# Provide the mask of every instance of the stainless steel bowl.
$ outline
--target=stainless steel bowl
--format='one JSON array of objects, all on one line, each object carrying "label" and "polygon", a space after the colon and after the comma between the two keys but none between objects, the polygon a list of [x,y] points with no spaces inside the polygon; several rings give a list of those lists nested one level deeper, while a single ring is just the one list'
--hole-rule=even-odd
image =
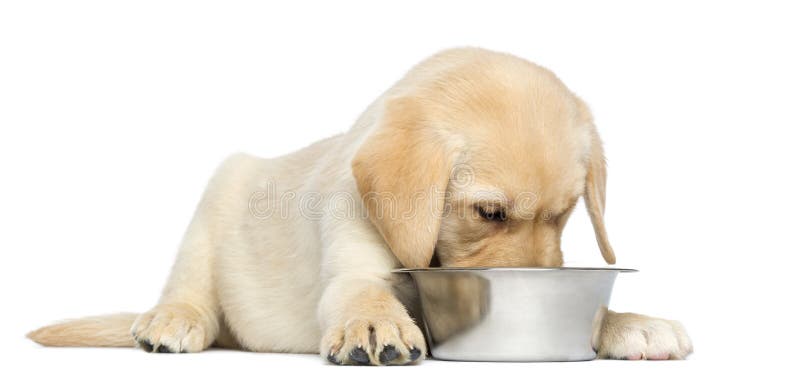
[{"label": "stainless steel bowl", "polygon": [[420,296],[424,326],[430,352],[434,358],[445,360],[478,361],[580,361],[595,359],[596,353],[592,347],[592,336],[599,327],[607,308],[615,279],[620,272],[636,272],[631,269],[605,268],[427,268],[423,269],[402,269],[395,272],[411,274]]}]

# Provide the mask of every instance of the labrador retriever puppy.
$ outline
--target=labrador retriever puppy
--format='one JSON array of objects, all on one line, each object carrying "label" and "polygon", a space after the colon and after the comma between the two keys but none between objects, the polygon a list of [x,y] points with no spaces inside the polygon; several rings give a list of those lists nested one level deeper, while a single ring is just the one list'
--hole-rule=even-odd
[{"label": "labrador retriever puppy", "polygon": [[[579,198],[583,196],[601,253],[608,265],[616,262],[603,221],[606,175],[603,150],[588,107],[550,71],[518,57],[477,48],[446,50],[420,63],[366,109],[351,130],[285,156],[267,160],[239,153],[224,161],[213,176],[189,226],[163,294],[154,308],[143,314],[122,314],[85,318],[45,327],[28,334],[32,340],[47,346],[138,346],[151,353],[199,352],[213,345],[259,352],[317,352],[334,364],[408,364],[420,361],[426,354],[426,342],[414,318],[414,290],[407,278],[391,273],[395,268],[429,267],[433,260],[442,266],[559,267],[564,259],[559,244],[562,231]],[[619,359],[683,359],[693,348],[680,323],[633,314],[606,313],[593,340],[600,357]]]}]

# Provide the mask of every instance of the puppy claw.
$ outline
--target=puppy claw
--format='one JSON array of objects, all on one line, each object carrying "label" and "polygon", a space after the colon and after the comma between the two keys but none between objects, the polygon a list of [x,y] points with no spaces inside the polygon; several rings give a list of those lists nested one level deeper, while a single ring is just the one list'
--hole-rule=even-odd
[{"label": "puppy claw", "polygon": [[337,365],[341,365],[342,363],[338,360],[336,358],[334,353],[330,353],[327,357],[327,360],[332,363]]},{"label": "puppy claw", "polygon": [[391,345],[386,345],[383,349],[379,355],[379,359],[382,364],[386,364],[397,359],[400,355],[395,346]]},{"label": "puppy claw", "polygon": [[359,347],[352,350],[349,355],[349,359],[360,365],[366,365],[370,364],[369,356],[363,348]]},{"label": "puppy claw", "polygon": [[410,351],[409,358],[411,362],[415,361],[420,358],[421,354],[421,350],[415,347],[414,347],[410,349]]},{"label": "puppy claw", "polygon": [[144,351],[149,353],[153,352],[154,348],[153,344],[151,343],[147,340],[140,340],[142,341],[138,341],[139,345]]},{"label": "puppy claw", "polygon": [[159,353],[177,353],[173,351],[168,347],[163,345],[158,347],[156,352]]}]

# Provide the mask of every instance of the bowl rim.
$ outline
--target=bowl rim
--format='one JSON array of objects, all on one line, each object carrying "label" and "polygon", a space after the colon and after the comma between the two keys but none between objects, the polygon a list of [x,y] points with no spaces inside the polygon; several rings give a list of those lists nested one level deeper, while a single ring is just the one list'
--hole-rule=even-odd
[{"label": "bowl rim", "polygon": [[393,270],[392,273],[423,273],[452,272],[475,271],[523,271],[540,272],[577,271],[612,271],[624,273],[640,272],[636,269],[628,268],[600,267],[431,267],[427,268],[402,268]]}]

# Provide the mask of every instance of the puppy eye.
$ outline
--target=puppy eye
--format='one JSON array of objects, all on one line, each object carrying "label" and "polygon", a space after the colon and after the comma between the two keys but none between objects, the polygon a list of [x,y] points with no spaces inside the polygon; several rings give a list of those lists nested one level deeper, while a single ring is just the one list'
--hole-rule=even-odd
[{"label": "puppy eye", "polygon": [[503,222],[507,220],[507,217],[504,209],[489,210],[483,207],[479,206],[478,205],[477,210],[479,215],[484,219],[488,221]]}]

